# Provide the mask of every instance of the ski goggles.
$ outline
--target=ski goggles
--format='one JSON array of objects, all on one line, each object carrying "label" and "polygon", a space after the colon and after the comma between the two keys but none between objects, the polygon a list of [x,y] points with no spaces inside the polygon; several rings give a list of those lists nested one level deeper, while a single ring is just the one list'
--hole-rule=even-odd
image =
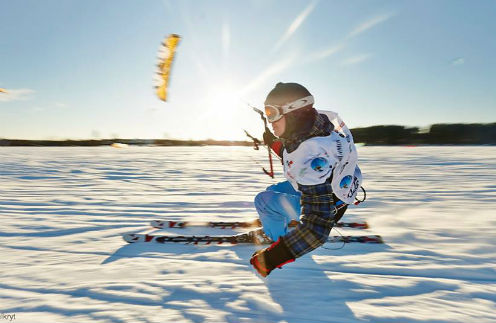
[{"label": "ski goggles", "polygon": [[282,105],[283,106],[277,105],[265,105],[265,113],[269,122],[271,123],[280,120],[283,116],[283,115],[298,109],[305,107],[314,103],[314,99],[312,95],[305,97],[289,103]]}]

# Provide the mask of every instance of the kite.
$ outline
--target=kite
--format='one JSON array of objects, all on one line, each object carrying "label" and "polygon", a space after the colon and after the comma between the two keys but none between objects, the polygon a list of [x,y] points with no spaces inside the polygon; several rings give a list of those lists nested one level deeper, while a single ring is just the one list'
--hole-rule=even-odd
[{"label": "kite", "polygon": [[158,67],[155,78],[155,85],[156,93],[160,100],[165,101],[167,100],[167,91],[169,82],[171,66],[175,55],[175,51],[178,44],[180,40],[180,36],[176,34],[171,34],[165,38],[161,45],[159,49],[158,56],[158,62],[157,67]]},{"label": "kite", "polygon": [[0,88],[0,93],[6,93],[8,92],[4,89]]}]

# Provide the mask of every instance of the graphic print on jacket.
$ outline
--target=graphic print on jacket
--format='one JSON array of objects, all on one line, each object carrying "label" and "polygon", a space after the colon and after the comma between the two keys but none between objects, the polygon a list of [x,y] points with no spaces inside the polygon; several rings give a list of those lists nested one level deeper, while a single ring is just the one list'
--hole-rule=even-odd
[{"label": "graphic print on jacket", "polygon": [[297,149],[289,153],[285,149],[283,153],[284,167],[284,175],[291,183],[296,190],[298,190],[298,184],[305,185],[315,185],[324,183],[332,174],[332,182],[331,182],[333,193],[341,200],[347,204],[353,203],[359,188],[362,181],[362,177],[361,172],[357,164],[358,157],[351,133],[344,123],[336,113],[328,111],[318,111],[327,116],[334,126],[334,129],[329,136],[313,137],[301,142]]}]

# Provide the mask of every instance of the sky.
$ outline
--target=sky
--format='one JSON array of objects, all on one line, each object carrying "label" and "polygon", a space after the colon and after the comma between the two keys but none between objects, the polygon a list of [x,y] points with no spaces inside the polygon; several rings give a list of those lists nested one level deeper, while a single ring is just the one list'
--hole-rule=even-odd
[{"label": "sky", "polygon": [[[496,1],[489,0],[347,1],[246,0],[242,1],[101,0],[0,0],[0,87],[8,92],[0,94],[0,138],[19,139],[59,139],[151,138],[245,140],[244,128],[260,138],[264,128],[259,117],[249,106],[263,107],[264,98],[277,82],[296,82],[305,86],[314,96],[316,109],[337,111],[350,128],[392,124],[425,128],[434,123],[496,123]],[[154,95],[153,80],[158,50],[162,40],[171,33],[179,34],[181,38],[173,64],[167,102],[162,102]]]}]

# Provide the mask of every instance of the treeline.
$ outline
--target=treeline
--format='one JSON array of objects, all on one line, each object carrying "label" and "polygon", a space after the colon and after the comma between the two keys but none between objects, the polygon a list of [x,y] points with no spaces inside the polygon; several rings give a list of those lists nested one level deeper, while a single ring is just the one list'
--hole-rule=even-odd
[{"label": "treeline", "polygon": [[421,131],[416,127],[407,127],[394,125],[388,126],[376,126],[351,129],[355,142],[371,145],[441,145],[449,144],[450,145],[477,145],[488,144],[492,145],[496,144],[496,123],[488,124],[433,124],[428,131]]},{"label": "treeline", "polygon": [[[394,125],[385,125],[351,129],[355,142],[370,145],[483,145],[496,145],[496,123],[488,124],[435,124],[425,131],[421,131],[416,127],[409,127]],[[183,146],[204,146],[208,145],[227,146],[250,146],[254,143],[247,141],[188,140],[156,139],[113,139],[91,140],[22,140],[0,139],[0,146],[82,146],[127,145]]]},{"label": "treeline", "polygon": [[0,139],[0,146],[109,146],[113,145],[121,148],[124,145],[138,145],[145,146],[143,145],[166,146],[204,146],[208,145],[227,146],[247,146],[252,144],[251,142],[241,141],[220,141],[208,139],[209,140],[201,140],[197,141],[193,140],[183,140],[161,139],[112,139],[90,140],[30,140],[8,139]]}]

